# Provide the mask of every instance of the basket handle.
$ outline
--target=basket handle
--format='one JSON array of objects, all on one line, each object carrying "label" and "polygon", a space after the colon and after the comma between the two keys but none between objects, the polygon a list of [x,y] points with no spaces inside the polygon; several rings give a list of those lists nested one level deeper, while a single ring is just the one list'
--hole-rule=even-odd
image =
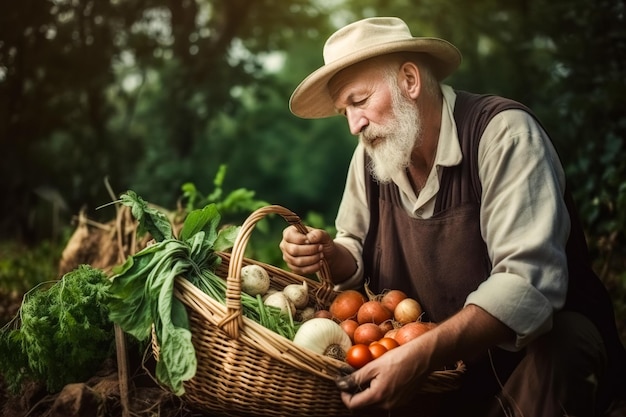
[{"label": "basket handle", "polygon": [[[244,221],[233,245],[228,272],[226,294],[226,316],[220,321],[220,327],[226,331],[232,339],[238,339],[239,334],[239,330],[243,324],[243,318],[241,300],[241,271],[243,263],[245,249],[255,225],[262,219],[267,216],[273,214],[279,214],[288,223],[294,226],[302,233],[306,234],[308,231],[297,214],[279,205],[269,205],[256,210]],[[332,285],[330,270],[328,265],[326,259],[322,259],[321,267],[317,275],[320,280],[327,288],[328,293],[332,291]]]}]

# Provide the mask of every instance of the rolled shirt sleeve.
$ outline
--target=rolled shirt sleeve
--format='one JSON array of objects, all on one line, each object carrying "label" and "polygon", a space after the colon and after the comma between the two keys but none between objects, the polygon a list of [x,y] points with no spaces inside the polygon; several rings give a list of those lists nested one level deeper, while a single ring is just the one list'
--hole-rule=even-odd
[{"label": "rolled shirt sleeve", "polygon": [[500,320],[515,331],[518,336],[514,345],[502,347],[520,349],[538,335],[550,329],[553,312],[564,305],[567,288],[567,261],[565,251],[570,222],[563,198],[565,183],[564,173],[553,146],[546,134],[528,113],[515,109],[497,115],[490,123],[484,133],[479,149],[479,174],[483,188],[481,206],[481,230],[492,264],[491,276],[467,297],[466,304],[476,304]]}]

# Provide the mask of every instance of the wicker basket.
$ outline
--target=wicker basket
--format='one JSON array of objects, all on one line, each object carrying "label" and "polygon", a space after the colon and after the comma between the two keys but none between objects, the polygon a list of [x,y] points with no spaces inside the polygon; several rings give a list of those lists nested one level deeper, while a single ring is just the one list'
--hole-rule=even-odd
[{"label": "wicker basket", "polygon": [[[328,307],[336,294],[332,288],[328,266],[324,264],[316,281],[244,257],[244,251],[255,224],[267,215],[279,214],[289,223],[307,232],[297,215],[281,206],[266,206],[254,212],[246,219],[234,244],[232,254],[220,253],[222,263],[216,274],[227,280],[226,305],[218,303],[183,278],[178,278],[175,287],[175,294],[188,308],[193,343],[198,361],[196,376],[185,383],[185,399],[192,407],[214,415],[239,417],[248,416],[323,416],[327,417],[352,415],[342,402],[334,381],[339,376],[349,371],[349,367],[343,362],[311,352],[243,316],[240,300],[241,290],[240,270],[246,264],[262,265],[269,273],[273,287],[280,290],[289,284],[307,281],[311,298],[320,306]],[[433,372],[420,387],[420,391],[436,393],[455,389],[464,370],[463,364],[459,362],[455,369]],[[158,356],[158,346],[154,351]]]}]

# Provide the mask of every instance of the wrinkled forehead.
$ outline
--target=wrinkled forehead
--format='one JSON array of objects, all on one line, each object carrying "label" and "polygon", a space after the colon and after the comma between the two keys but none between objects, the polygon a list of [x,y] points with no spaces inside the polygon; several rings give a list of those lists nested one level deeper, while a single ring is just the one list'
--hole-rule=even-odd
[{"label": "wrinkled forehead", "polygon": [[384,79],[385,69],[386,67],[385,62],[377,59],[371,59],[353,65],[344,69],[336,74],[328,83],[327,89],[334,102],[342,92],[349,88],[357,88],[375,83],[380,82]]}]

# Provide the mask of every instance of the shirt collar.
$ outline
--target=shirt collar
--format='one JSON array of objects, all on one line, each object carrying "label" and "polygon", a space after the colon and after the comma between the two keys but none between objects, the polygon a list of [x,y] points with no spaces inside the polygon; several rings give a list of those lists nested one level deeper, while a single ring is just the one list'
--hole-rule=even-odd
[{"label": "shirt collar", "polygon": [[400,173],[394,176],[393,180],[398,186],[401,191],[415,209],[422,206],[436,195],[440,188],[439,177],[439,167],[445,167],[459,165],[463,159],[453,114],[456,97],[455,91],[449,86],[441,84],[443,96],[441,127],[437,147],[437,152],[434,165],[438,169],[433,169],[429,175],[425,185],[418,196],[415,195],[405,172]]},{"label": "shirt collar", "polygon": [[449,85],[441,85],[443,96],[443,102],[441,126],[437,150],[436,165],[441,166],[454,166],[460,164],[462,160],[462,153],[460,145],[455,121],[454,120],[454,108],[456,100],[456,93]]}]

